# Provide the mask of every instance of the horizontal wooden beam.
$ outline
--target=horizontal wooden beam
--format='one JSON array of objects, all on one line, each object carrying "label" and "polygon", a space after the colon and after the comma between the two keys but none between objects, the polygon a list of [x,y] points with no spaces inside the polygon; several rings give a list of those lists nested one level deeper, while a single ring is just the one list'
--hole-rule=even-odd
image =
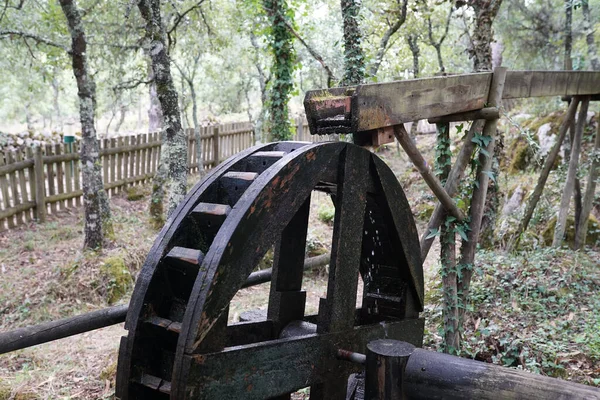
[{"label": "horizontal wooden beam", "polygon": [[428,122],[432,124],[439,123],[443,123],[464,121],[485,120],[491,120],[499,118],[499,110],[495,107],[489,107],[478,110],[455,114],[445,115],[447,116],[436,117],[428,119]]},{"label": "horizontal wooden beam", "polygon": [[[475,111],[484,108],[490,89],[492,73],[476,73],[362,85],[348,88],[334,88],[307,92],[304,102],[311,134],[352,133],[374,130],[407,122]],[[587,95],[600,95],[600,72],[586,71],[508,71],[503,95],[504,99],[552,96]]]},{"label": "horizontal wooden beam", "polygon": [[422,344],[423,319],[408,319],[397,321],[356,327],[347,331],[341,331],[325,334],[310,334],[305,336],[288,338],[227,348],[223,351],[214,353],[185,356],[186,370],[189,366],[189,375],[186,379],[188,394],[194,393],[193,399],[215,399],[270,398],[289,393],[308,386],[325,382],[333,377],[339,377],[341,372],[359,372],[362,367],[337,358],[338,348],[346,348],[365,353],[367,342],[383,337],[398,338],[417,346]]}]

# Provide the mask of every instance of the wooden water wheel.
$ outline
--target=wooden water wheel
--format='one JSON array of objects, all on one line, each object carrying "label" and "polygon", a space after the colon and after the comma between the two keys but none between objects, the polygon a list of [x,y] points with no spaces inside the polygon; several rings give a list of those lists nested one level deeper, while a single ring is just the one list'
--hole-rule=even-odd
[{"label": "wooden water wheel", "polygon": [[[129,332],[121,341],[117,377],[117,397],[121,399],[287,399],[291,392],[310,386],[311,399],[346,399],[349,375],[360,371],[360,366],[336,358],[339,348],[363,353],[369,340],[387,337],[421,345],[424,322],[417,316],[423,307],[423,277],[417,233],[409,205],[394,174],[379,157],[360,147],[342,142],[312,144],[296,142],[282,142],[253,147],[231,158],[217,167],[195,186],[169,219],[156,240],[137,280],[125,326]],[[335,213],[327,297],[321,300],[318,315],[305,315],[306,293],[301,290],[311,194],[314,190],[330,194],[336,208]],[[275,247],[267,320],[227,324],[229,303],[267,251]],[[362,306],[356,309],[357,286],[360,279],[364,282]]]}]

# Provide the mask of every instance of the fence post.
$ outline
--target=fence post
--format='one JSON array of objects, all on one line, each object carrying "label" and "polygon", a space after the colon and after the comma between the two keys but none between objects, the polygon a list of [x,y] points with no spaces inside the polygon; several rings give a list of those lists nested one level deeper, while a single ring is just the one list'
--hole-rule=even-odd
[{"label": "fence post", "polygon": [[213,163],[214,163],[213,167],[216,167],[219,163],[219,126],[215,125],[213,129],[213,151],[214,155],[213,156]]},{"label": "fence post", "polygon": [[297,139],[298,141],[302,141],[303,139],[303,118],[301,117],[297,117],[296,119],[297,127],[297,131],[296,129],[297,135]]},{"label": "fence post", "polygon": [[36,217],[39,222],[45,222],[46,218],[45,190],[45,184],[43,164],[43,159],[41,146],[36,146],[34,154],[34,164],[36,188],[35,196],[36,202]]}]

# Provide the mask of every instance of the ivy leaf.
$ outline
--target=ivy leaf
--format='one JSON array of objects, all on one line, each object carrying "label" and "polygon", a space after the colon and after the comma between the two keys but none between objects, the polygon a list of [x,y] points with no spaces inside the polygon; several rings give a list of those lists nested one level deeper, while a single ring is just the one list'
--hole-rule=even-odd
[{"label": "ivy leaf", "polygon": [[495,183],[496,181],[495,176],[492,171],[483,171],[481,172],[488,176],[490,180],[491,180]]},{"label": "ivy leaf", "polygon": [[466,234],[465,230],[462,225],[457,225],[455,231],[456,229],[456,231],[464,241],[468,241],[468,238]]},{"label": "ivy leaf", "polygon": [[426,239],[434,238],[438,236],[439,236],[439,229],[431,229],[429,234],[426,237]]}]

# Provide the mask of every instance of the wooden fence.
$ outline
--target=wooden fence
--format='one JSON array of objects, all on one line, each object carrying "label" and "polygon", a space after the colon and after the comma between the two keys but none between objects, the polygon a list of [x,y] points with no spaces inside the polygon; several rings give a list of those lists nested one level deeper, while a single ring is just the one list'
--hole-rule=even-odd
[{"label": "wooden fence", "polygon": [[[81,205],[83,196],[81,169],[79,163],[79,143],[49,145],[15,151],[6,151],[0,155],[0,231],[12,228],[35,219],[42,219],[46,213],[53,214],[60,210]],[[157,168],[160,155],[160,138],[158,133],[151,133],[100,140],[102,171],[104,186],[109,195],[114,195],[132,186],[142,184],[151,180]],[[202,128],[201,135],[204,164],[202,168],[209,169],[225,159],[255,144],[252,123],[234,123]],[[192,130],[188,129],[188,166],[191,173],[197,172],[200,167],[196,155],[196,143]]]}]

